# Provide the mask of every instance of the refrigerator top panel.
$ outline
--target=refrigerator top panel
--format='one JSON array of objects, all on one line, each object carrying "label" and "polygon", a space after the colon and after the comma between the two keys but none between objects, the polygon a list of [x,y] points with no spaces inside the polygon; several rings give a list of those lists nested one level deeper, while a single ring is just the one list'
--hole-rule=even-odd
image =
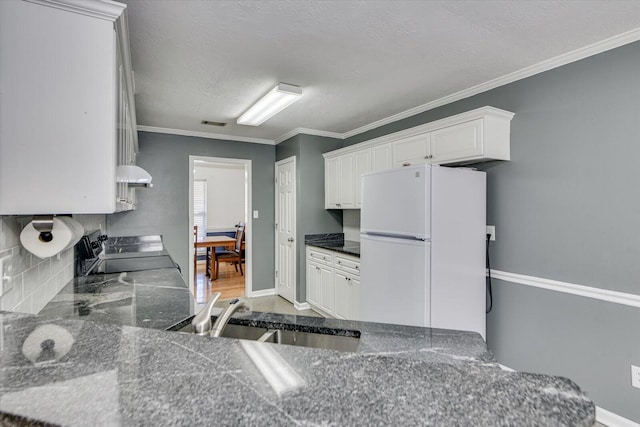
[{"label": "refrigerator top panel", "polygon": [[361,233],[366,234],[394,236],[404,238],[424,240],[430,239],[430,211],[431,165],[425,164],[364,174],[362,181]]}]

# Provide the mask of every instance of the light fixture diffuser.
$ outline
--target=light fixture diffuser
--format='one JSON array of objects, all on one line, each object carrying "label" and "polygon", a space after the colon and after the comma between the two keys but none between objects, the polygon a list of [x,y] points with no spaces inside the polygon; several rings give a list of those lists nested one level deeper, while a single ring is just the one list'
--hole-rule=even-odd
[{"label": "light fixture diffuser", "polygon": [[299,99],[302,95],[302,89],[298,86],[282,83],[277,83],[279,84],[258,101],[236,120],[238,124],[254,126],[258,126],[279,112]]}]

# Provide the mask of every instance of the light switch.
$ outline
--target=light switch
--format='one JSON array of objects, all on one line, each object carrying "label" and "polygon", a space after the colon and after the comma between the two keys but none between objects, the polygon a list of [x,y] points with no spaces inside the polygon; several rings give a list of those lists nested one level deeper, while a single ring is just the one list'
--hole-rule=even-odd
[{"label": "light switch", "polygon": [[258,210],[254,210],[253,213],[253,217],[254,219],[258,219],[259,217],[259,212]]}]

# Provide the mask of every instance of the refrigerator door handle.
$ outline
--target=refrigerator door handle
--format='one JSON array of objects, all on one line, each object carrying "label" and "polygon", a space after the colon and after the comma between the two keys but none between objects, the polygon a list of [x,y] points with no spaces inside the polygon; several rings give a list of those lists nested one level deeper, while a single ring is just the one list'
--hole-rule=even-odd
[{"label": "refrigerator door handle", "polygon": [[426,241],[430,240],[424,237],[426,236],[405,235],[401,235],[390,233],[384,233],[369,231],[365,231],[361,233],[361,236],[377,237],[406,240]]}]

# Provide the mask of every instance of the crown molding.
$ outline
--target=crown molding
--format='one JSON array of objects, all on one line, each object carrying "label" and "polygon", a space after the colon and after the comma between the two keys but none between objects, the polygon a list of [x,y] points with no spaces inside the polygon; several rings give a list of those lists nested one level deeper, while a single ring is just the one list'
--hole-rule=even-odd
[{"label": "crown molding", "polygon": [[299,134],[313,135],[333,138],[340,139],[344,139],[344,134],[334,132],[305,128],[298,127],[286,133],[275,139],[275,143],[276,145],[286,140]]},{"label": "crown molding", "polygon": [[344,139],[360,134],[387,124],[401,120],[432,109],[514,82],[588,57],[640,40],[640,27],[632,30],[555,57],[486,82],[421,105],[347,132],[342,134]]},{"label": "crown molding", "polygon": [[26,1],[67,11],[115,22],[122,14],[127,5],[118,2],[107,0],[26,0]]},{"label": "crown molding", "polygon": [[198,137],[210,139],[245,142],[269,145],[275,145],[275,141],[268,139],[236,136],[204,132],[158,127],[138,125],[136,130],[146,132],[177,135]]}]

